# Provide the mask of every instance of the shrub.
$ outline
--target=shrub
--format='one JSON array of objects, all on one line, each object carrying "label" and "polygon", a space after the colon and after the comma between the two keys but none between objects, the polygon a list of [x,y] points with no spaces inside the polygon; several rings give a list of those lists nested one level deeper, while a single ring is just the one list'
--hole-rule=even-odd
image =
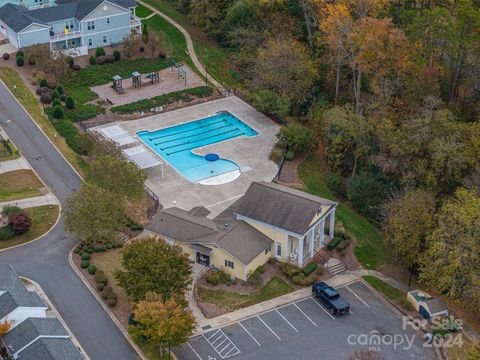
[{"label": "shrub", "polygon": [[81,255],[82,260],[89,260],[91,259],[91,255],[87,253],[85,253]]},{"label": "shrub", "polygon": [[94,274],[96,273],[97,269],[98,268],[94,265],[89,265],[87,270],[88,270],[89,273],[93,275]]},{"label": "shrub", "polygon": [[261,276],[264,272],[264,266],[262,265],[258,267],[257,267],[255,271],[248,277],[248,281],[251,285],[256,286],[260,285],[261,277]]},{"label": "shrub", "polygon": [[52,99],[60,99],[60,94],[56,89],[52,91]]},{"label": "shrub", "polygon": [[269,156],[269,159],[276,163],[279,163],[282,158],[283,152],[281,147],[276,144],[272,149]]},{"label": "shrub", "polygon": [[62,105],[62,103],[60,99],[55,99],[52,103],[52,107],[59,106],[61,107]]},{"label": "shrub", "polygon": [[60,106],[55,106],[53,109],[53,114],[54,118],[59,119],[63,119],[64,117],[64,112],[62,107]]},{"label": "shrub", "polygon": [[104,300],[107,300],[111,295],[109,294],[113,293],[113,288],[112,290],[111,286],[107,286],[102,290],[101,295]]},{"label": "shrub", "polygon": [[95,52],[95,55],[98,59],[98,57],[104,56],[106,55],[105,51],[102,47],[98,47]]},{"label": "shrub", "polygon": [[343,240],[342,239],[338,245],[337,245],[336,249],[338,252],[342,252],[347,249],[347,248],[349,245],[349,241],[344,239]]},{"label": "shrub", "polygon": [[294,160],[295,152],[291,149],[287,151],[285,155],[285,160],[290,161]]},{"label": "shrub", "polygon": [[107,61],[107,57],[105,56],[99,56],[97,59],[97,64],[102,65],[106,63]]},{"label": "shrub", "polygon": [[19,57],[24,57],[25,55],[23,50],[18,50],[16,54],[17,59]]},{"label": "shrub", "polygon": [[90,254],[92,254],[94,252],[94,248],[90,247],[86,249],[86,252]]},{"label": "shrub", "polygon": [[81,250],[79,247],[77,247],[72,251],[76,254],[79,254],[80,256]]},{"label": "shrub", "polygon": [[97,270],[97,272],[95,274],[95,281],[98,283],[102,283],[106,285],[108,284],[108,278],[107,278],[102,270]]},{"label": "shrub", "polygon": [[159,51],[159,58],[164,59],[168,56],[167,55],[165,51]]},{"label": "shrub", "polygon": [[308,152],[312,151],[316,143],[316,141],[312,131],[310,129],[297,124],[291,124],[288,126],[283,126],[280,130],[278,135],[277,135],[281,145],[285,147],[287,146],[291,149],[298,152]]},{"label": "shrub", "polygon": [[269,90],[258,90],[251,93],[248,98],[252,103],[255,108],[264,113],[268,115],[279,116],[283,116],[287,115],[290,111],[290,107],[291,105],[289,100],[279,95],[273,91]]},{"label": "shrub", "polygon": [[139,49],[140,52],[144,52],[145,50],[144,46],[140,46]]},{"label": "shrub", "polygon": [[305,274],[303,273],[298,273],[292,277],[292,282],[297,285],[302,286],[305,281]]},{"label": "shrub", "polygon": [[2,212],[4,214],[8,216],[12,214],[23,214],[24,212],[20,207],[12,205],[7,205],[3,207]]},{"label": "shrub", "polygon": [[107,55],[106,58],[106,62],[111,63],[112,63],[116,60],[115,59],[113,55]]},{"label": "shrub", "polygon": [[67,96],[65,102],[66,107],[69,109],[73,109],[75,108],[75,104],[74,100],[71,96]]},{"label": "shrub", "polygon": [[51,80],[47,81],[47,86],[50,90],[54,90],[57,86],[57,81],[55,80]]},{"label": "shrub", "polygon": [[74,58],[70,56],[69,55],[66,59],[68,65],[71,69],[74,66],[75,62]]},{"label": "shrub", "polygon": [[43,89],[40,87],[36,89],[36,94],[40,96],[41,95],[43,94]]},{"label": "shrub", "polygon": [[308,276],[316,270],[317,266],[318,265],[314,262],[310,262],[303,270],[303,272],[305,276]]},{"label": "shrub", "polygon": [[96,65],[97,63],[97,61],[95,57],[93,56],[92,55],[89,59],[90,66],[91,65]]},{"label": "shrub", "polygon": [[52,101],[52,97],[51,93],[45,93],[40,96],[40,101],[45,104],[50,104]]},{"label": "shrub", "polygon": [[60,95],[64,94],[64,88],[60,85],[59,84],[56,88],[56,90]]},{"label": "shrub", "polygon": [[60,95],[60,100],[64,102],[66,101],[66,97],[67,97],[65,93]]},{"label": "shrub", "polygon": [[209,283],[211,285],[216,286],[220,284],[220,275],[218,272],[214,272],[210,270],[205,274],[205,278],[208,284]]},{"label": "shrub", "polygon": [[5,60],[9,60],[10,56],[8,53],[4,53],[3,55],[3,59]]},{"label": "shrub", "polygon": [[297,266],[287,263],[280,262],[280,267],[282,271],[287,277],[291,279],[294,275],[298,274],[300,270],[299,269]]},{"label": "shrub", "polygon": [[12,238],[15,234],[13,230],[10,226],[7,226],[0,228],[0,240],[7,240]]},{"label": "shrub", "polygon": [[34,55],[30,55],[28,61],[29,64],[31,65],[35,65],[36,61]]},{"label": "shrub", "polygon": [[8,216],[9,221],[9,225],[10,225],[15,235],[20,235],[25,233],[28,232],[32,224],[30,217],[27,214],[23,213],[13,213]]},{"label": "shrub", "polygon": [[115,61],[119,61],[121,58],[121,54],[119,50],[114,50],[113,55]]},{"label": "shrub", "polygon": [[335,249],[342,240],[342,237],[341,237],[337,235],[327,244],[327,249],[330,250],[331,250]]},{"label": "shrub", "polygon": [[81,68],[80,64],[74,64],[72,68],[74,71],[77,71],[81,69]]},{"label": "shrub", "polygon": [[88,260],[83,260],[80,265],[81,267],[81,268],[85,269],[89,267],[90,265],[90,261]]},{"label": "shrub", "polygon": [[326,176],[326,184],[328,189],[336,195],[340,197],[346,198],[347,196],[346,188],[345,183],[342,177],[335,173],[332,173]]},{"label": "shrub", "polygon": [[97,283],[96,286],[99,291],[102,291],[105,287],[106,286],[105,283]]},{"label": "shrub", "polygon": [[108,299],[106,302],[109,307],[114,307],[116,305],[117,301],[116,297],[115,299]]},{"label": "shrub", "polygon": [[24,66],[24,57],[22,56],[17,56],[16,61],[17,66],[22,67]]},{"label": "shrub", "polygon": [[48,83],[46,79],[41,79],[39,82],[39,86],[43,88],[48,86]]}]

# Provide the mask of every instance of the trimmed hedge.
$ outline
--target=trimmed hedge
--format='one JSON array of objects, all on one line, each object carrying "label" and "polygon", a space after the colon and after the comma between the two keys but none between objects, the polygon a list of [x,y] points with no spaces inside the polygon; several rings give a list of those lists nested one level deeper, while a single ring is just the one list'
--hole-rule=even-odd
[{"label": "trimmed hedge", "polygon": [[89,273],[93,275],[96,273],[97,269],[98,268],[94,265],[89,265],[87,270],[88,270]]},{"label": "trimmed hedge", "polygon": [[87,253],[85,253],[81,255],[82,260],[89,260],[91,259],[91,255]]},{"label": "trimmed hedge", "polygon": [[88,268],[90,265],[90,261],[88,260],[83,260],[80,265],[82,269],[83,268],[85,269]]},{"label": "trimmed hedge", "polygon": [[327,249],[330,250],[331,250],[335,249],[342,240],[342,238],[338,236],[335,236],[327,245]]},{"label": "trimmed hedge", "polygon": [[148,99],[141,100],[128,104],[116,106],[111,108],[111,111],[123,114],[143,111],[173,103],[179,101],[190,101],[196,98],[202,98],[210,96],[214,93],[212,87],[202,86],[200,87],[192,88],[165,94]]},{"label": "trimmed hedge", "polygon": [[314,262],[310,263],[303,269],[303,273],[306,277],[307,276],[314,272],[317,268],[317,264]]}]

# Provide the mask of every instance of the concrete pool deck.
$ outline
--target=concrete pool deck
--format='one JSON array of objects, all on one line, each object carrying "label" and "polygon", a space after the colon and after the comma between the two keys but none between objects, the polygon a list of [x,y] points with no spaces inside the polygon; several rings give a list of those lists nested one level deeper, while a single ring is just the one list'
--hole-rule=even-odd
[{"label": "concrete pool deck", "polygon": [[257,131],[259,135],[252,137],[241,136],[192,150],[197,154],[204,155],[208,153],[216,153],[222,158],[234,161],[240,167],[241,175],[233,181],[219,185],[205,185],[189,182],[162,158],[165,163],[163,174],[159,166],[145,170],[148,176],[146,184],[159,198],[162,205],[166,208],[175,206],[188,210],[192,207],[202,205],[211,211],[210,217],[217,215],[241,196],[253,181],[271,181],[277,172],[277,164],[268,159],[270,152],[276,141],[279,126],[249,105],[235,96],[225,98],[135,120],[120,122],[116,123],[137,139],[136,145],[142,142],[135,133],[144,130],[153,131],[196,120],[211,116],[220,111],[228,111]]}]

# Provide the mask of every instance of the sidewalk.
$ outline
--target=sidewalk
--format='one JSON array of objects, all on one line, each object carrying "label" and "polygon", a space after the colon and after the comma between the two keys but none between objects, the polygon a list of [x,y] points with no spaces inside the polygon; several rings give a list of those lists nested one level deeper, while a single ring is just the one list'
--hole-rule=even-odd
[{"label": "sidewalk", "polygon": [[21,208],[29,208],[47,205],[59,205],[54,195],[50,193],[41,196],[29,198],[18,200],[14,200],[0,203],[0,209],[6,206],[17,206]]},{"label": "sidewalk", "polygon": [[[246,318],[254,316],[262,313],[309,297],[312,295],[310,286],[285,295],[241,309],[213,318],[207,319],[202,315],[203,319],[197,319],[200,329],[197,329],[195,335],[201,334],[202,332],[201,327],[210,326],[213,328],[219,328]],[[332,278],[325,281],[332,287],[338,287],[359,280],[359,276],[356,274],[347,272],[335,276]]]},{"label": "sidewalk", "polygon": [[29,165],[26,160],[22,157],[20,157],[20,158],[12,160],[1,162],[0,163],[0,173],[4,173],[17,170],[27,169],[31,169]]}]

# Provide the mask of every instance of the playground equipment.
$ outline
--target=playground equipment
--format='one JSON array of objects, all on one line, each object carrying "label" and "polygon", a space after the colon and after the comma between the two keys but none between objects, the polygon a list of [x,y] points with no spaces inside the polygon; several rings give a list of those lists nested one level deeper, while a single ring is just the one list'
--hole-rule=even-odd
[{"label": "playground equipment", "polygon": [[132,72],[132,83],[134,88],[138,88],[142,86],[141,74],[139,72],[135,71],[136,72]]},{"label": "playground equipment", "polygon": [[112,87],[118,94],[123,94],[124,92],[124,90],[122,86],[122,77],[118,75],[114,75],[112,79],[113,82]]},{"label": "playground equipment", "polygon": [[173,73],[176,67],[177,71],[177,78],[180,79],[184,79],[185,85],[186,87],[187,83],[187,74],[183,63],[177,63],[174,58],[171,60],[172,64],[172,66],[171,68]]},{"label": "playground equipment", "polygon": [[161,82],[160,81],[160,79],[159,72],[152,72],[148,74],[146,74],[145,78],[150,80],[151,85],[152,84]]}]

